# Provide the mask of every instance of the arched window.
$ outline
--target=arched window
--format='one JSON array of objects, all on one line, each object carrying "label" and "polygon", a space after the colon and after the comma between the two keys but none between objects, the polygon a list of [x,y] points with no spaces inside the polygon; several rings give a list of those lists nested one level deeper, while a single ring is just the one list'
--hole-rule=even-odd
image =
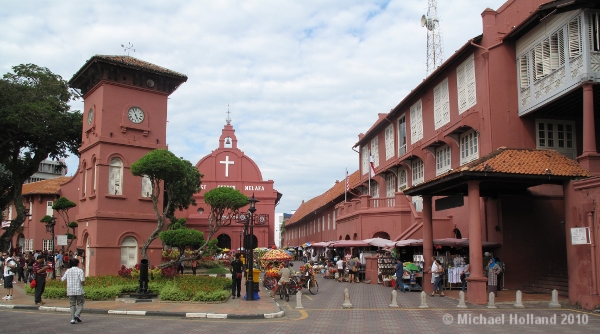
[{"label": "arched window", "polygon": [[109,178],[108,193],[111,195],[122,195],[123,168],[123,164],[120,158],[112,158],[110,162],[109,173]]},{"label": "arched window", "polygon": [[405,168],[403,167],[401,167],[398,172],[398,176],[399,180],[398,185],[398,191],[403,191],[407,186],[407,172]]},{"label": "arched window", "polygon": [[142,197],[150,197],[150,196],[152,193],[152,184],[150,179],[147,175],[143,175],[145,176],[142,176],[142,183],[141,185]]},{"label": "arched window", "polygon": [[133,268],[137,264],[138,244],[135,238],[131,237],[126,237],[123,241],[121,247],[121,265],[125,265],[128,268]]},{"label": "arched window", "polygon": [[96,188],[97,170],[97,160],[95,157],[92,161],[93,169],[92,182],[93,194],[96,194]]}]

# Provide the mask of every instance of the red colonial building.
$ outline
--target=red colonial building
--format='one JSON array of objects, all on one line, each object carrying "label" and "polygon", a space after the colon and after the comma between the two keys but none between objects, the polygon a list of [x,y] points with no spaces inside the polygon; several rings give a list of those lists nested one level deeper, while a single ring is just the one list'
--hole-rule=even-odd
[{"label": "red colonial building", "polygon": [[[157,220],[149,194],[151,185],[148,179],[131,175],[130,166],[151,150],[159,148],[166,149],[167,104],[169,96],[187,79],[186,75],[128,56],[112,56],[96,55],[89,59],[69,82],[70,86],[79,90],[84,98],[83,123],[79,165],[74,177],[62,177],[23,185],[24,204],[30,215],[12,242],[25,250],[48,250],[52,248],[52,239],[41,220],[46,214],[57,217],[55,235],[67,234],[66,223],[50,208],[61,195],[78,204],[69,213],[69,220],[78,222],[76,243],[70,249],[78,248],[85,251],[85,275],[116,274],[121,265],[131,267],[140,262],[140,248],[156,227]],[[219,142],[219,148],[201,160],[197,166],[204,175],[201,192],[196,195],[197,205],[184,212],[177,211],[175,216],[187,218],[188,226],[199,229],[208,235],[207,217],[210,210],[203,201],[204,192],[219,186],[234,187],[249,197],[254,194],[259,201],[256,213],[268,218],[267,223],[254,228],[255,245],[267,247],[274,245],[274,208],[281,195],[273,189],[273,180],[264,181],[257,165],[238,148],[234,130],[228,119]],[[219,232],[219,247],[240,247],[238,235],[244,225],[223,227]],[[150,265],[160,264],[163,246],[157,238],[148,249]],[[13,219],[16,215],[11,204],[5,213],[5,219]]]},{"label": "red colonial building", "polygon": [[[351,200],[344,202],[344,189],[337,184],[328,192],[302,204],[286,225],[285,240],[288,245],[298,245],[308,241],[320,241],[387,237],[393,240],[422,239],[425,268],[430,267],[434,250],[433,239],[461,237],[469,239],[469,253],[471,272],[468,300],[480,304],[487,302],[486,281],[483,272],[483,243],[491,242],[503,245],[493,253],[506,264],[505,286],[510,289],[519,289],[551,271],[563,269],[568,273],[568,298],[588,309],[599,306],[600,251],[595,247],[600,238],[598,205],[600,194],[600,156],[597,151],[600,94],[596,84],[600,79],[600,2],[580,0],[570,1],[517,0],[507,2],[497,10],[485,9],[482,14],[483,33],[470,39],[388,113],[379,114],[377,121],[359,139],[355,145],[359,150],[358,171],[351,176]],[[376,175],[370,179],[369,155],[373,157]],[[582,231],[585,235],[583,245],[571,237]],[[334,223],[322,225],[331,216]],[[431,284],[425,283],[425,290],[432,290]],[[430,282],[430,276],[426,274],[424,282]]]}]

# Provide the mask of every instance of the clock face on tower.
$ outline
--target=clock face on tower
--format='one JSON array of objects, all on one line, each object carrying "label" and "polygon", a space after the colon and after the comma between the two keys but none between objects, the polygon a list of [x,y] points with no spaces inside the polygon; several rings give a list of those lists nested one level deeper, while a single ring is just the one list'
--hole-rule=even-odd
[{"label": "clock face on tower", "polygon": [[93,108],[90,108],[88,112],[88,124],[91,124],[93,120],[94,112]]},{"label": "clock face on tower", "polygon": [[132,122],[136,124],[137,124],[141,123],[144,119],[145,115],[142,109],[138,107],[131,107],[128,111],[128,119]]}]

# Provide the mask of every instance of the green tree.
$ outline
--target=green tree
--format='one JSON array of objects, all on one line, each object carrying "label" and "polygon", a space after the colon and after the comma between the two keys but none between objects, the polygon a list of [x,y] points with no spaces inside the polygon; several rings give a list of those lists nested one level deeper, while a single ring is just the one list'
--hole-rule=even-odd
[{"label": "green tree", "polygon": [[177,247],[182,255],[186,247],[189,247],[193,249],[197,249],[201,247],[204,243],[204,234],[200,231],[194,229],[182,228],[170,230],[160,232],[159,236],[162,242],[166,245],[170,247]]},{"label": "green tree", "polygon": [[[165,220],[172,210],[173,206],[184,207],[194,204],[193,195],[200,190],[201,178],[203,177],[193,165],[187,161],[177,157],[172,153],[164,149],[157,149],[148,153],[139,160],[131,165],[131,171],[134,176],[146,176],[150,179],[152,186],[152,191],[150,195],[157,219],[157,227],[148,238],[142,247],[141,251],[143,259],[147,259],[147,249],[152,241],[158,237],[164,226]],[[164,204],[162,210],[159,209],[158,203],[162,190],[161,185],[164,185]]]},{"label": "green tree", "polygon": [[209,231],[204,243],[198,248],[194,250],[192,255],[187,257],[166,262],[161,264],[160,267],[168,267],[176,264],[180,261],[186,261],[199,258],[206,252],[216,251],[217,247],[217,239],[211,239],[221,227],[229,225],[238,219],[240,209],[248,204],[248,198],[238,190],[227,187],[218,187],[207,192],[204,196],[204,200],[210,207],[210,211],[208,221]]},{"label": "green tree", "polygon": [[70,153],[77,155],[81,140],[82,112],[70,110],[69,102],[77,98],[77,93],[68,87],[66,81],[46,68],[31,64],[23,64],[13,67],[13,73],[4,74],[0,82],[0,148],[0,163],[3,167],[0,183],[4,183],[0,198],[0,207],[4,209],[9,203],[14,202],[17,215],[0,238],[0,249],[6,250],[13,236],[25,219],[25,209],[22,199],[22,184],[38,170],[40,163],[47,158],[56,159],[66,157]]},{"label": "green tree", "polygon": [[57,211],[58,215],[63,219],[64,224],[67,229],[67,240],[68,238],[67,250],[69,250],[73,242],[76,238],[76,233],[75,229],[78,227],[78,223],[74,221],[71,222],[68,215],[68,211],[72,208],[76,207],[76,203],[73,202],[62,196],[61,196],[52,207],[53,210]]}]

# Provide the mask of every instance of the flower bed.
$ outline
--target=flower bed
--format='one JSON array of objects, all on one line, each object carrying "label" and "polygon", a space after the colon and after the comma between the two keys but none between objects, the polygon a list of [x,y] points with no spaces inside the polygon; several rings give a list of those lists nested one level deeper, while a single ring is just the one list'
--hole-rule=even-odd
[{"label": "flower bed", "polygon": [[[170,278],[164,277],[150,281],[148,285],[149,291],[154,293],[158,293],[161,300],[178,301],[219,301],[226,300],[230,293],[231,279],[223,277],[197,276],[184,275]],[[113,299],[124,293],[129,293],[137,291],[139,284],[137,279],[122,277],[115,275],[104,275],[106,276],[86,277],[85,298],[91,300],[108,300]],[[66,293],[66,283],[59,280],[47,280],[44,294],[44,298],[54,299],[67,298]],[[34,290],[27,285],[25,289],[27,293],[33,294]]]}]

